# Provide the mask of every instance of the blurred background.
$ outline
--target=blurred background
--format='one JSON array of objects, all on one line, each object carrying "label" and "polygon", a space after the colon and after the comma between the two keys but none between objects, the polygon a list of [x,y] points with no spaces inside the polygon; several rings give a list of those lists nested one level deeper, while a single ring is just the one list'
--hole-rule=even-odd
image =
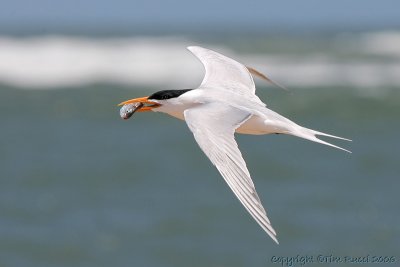
[{"label": "blurred background", "polygon": [[[0,266],[282,266],[271,262],[271,256],[319,256],[394,256],[400,262],[399,168],[400,48],[400,3],[396,1],[262,1],[94,1],[2,1],[0,16]],[[290,89],[290,94],[256,79],[257,93],[272,109],[306,127],[353,139],[351,143],[334,139],[335,144],[353,150],[351,154],[289,136],[237,136],[238,142],[280,242],[277,246],[251,218],[198,147],[185,123],[161,114],[136,114],[128,121],[120,120],[118,102],[164,89],[195,88],[203,78],[203,66],[184,48],[190,45],[199,45],[216,50],[265,73]],[[354,266],[348,262],[339,266]]]}]

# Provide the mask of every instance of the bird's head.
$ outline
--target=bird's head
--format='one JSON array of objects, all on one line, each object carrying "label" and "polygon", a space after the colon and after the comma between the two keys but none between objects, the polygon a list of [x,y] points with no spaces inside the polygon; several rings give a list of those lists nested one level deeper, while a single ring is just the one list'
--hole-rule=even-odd
[{"label": "bird's head", "polygon": [[131,99],[120,103],[119,106],[129,104],[136,103],[140,102],[140,103],[144,104],[141,108],[136,111],[141,112],[150,111],[154,109],[162,106],[172,101],[184,93],[189,91],[192,89],[183,89],[181,90],[164,90],[156,92],[149,96]]}]

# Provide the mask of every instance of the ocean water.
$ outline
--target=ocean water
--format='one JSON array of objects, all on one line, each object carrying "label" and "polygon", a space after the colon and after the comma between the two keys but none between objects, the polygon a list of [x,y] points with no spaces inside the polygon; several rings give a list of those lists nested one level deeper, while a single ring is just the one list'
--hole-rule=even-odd
[{"label": "ocean water", "polygon": [[[398,50],[385,41],[373,46],[378,38],[397,39],[398,33],[366,33],[355,36],[318,37],[314,41],[292,36],[290,44],[278,38],[268,42],[260,39],[250,46],[236,40],[230,47],[220,41],[210,41],[209,46],[223,51],[262,70],[290,89],[289,93],[269,86],[257,80],[257,93],[272,109],[306,127],[349,138],[354,141],[327,140],[351,150],[352,154],[297,138],[282,135],[252,136],[238,135],[237,140],[270,219],[278,234],[280,245],[276,245],[251,218],[198,147],[185,123],[160,113],[137,113],[128,121],[120,120],[117,104],[126,99],[147,95],[156,90],[183,87],[195,87],[201,79],[201,65],[183,48],[191,42],[181,38],[163,40],[164,44],[147,39],[128,38],[97,41],[67,37],[3,38],[0,42],[0,55],[9,57],[6,62],[0,60],[0,122],[0,266],[282,266],[279,259],[301,256],[314,259],[310,266],[355,266],[352,262],[333,263],[331,257],[367,257],[371,262],[374,256],[394,257],[395,262],[384,266],[397,266],[400,260],[399,159],[400,63]],[[37,42],[38,48],[32,53],[32,42]],[[145,60],[143,55],[153,55],[152,59]],[[36,53],[43,56],[29,60]],[[11,48],[19,50],[13,54]]]}]

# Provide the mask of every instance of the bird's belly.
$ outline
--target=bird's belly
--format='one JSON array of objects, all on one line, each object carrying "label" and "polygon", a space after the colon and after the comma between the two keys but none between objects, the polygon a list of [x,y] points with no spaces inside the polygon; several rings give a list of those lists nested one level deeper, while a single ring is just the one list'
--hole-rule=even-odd
[{"label": "bird's belly", "polygon": [[266,129],[264,121],[265,119],[255,115],[253,115],[253,116],[243,123],[240,127],[236,129],[236,132],[242,134],[261,135],[270,133],[272,132],[268,132],[268,129]]},{"label": "bird's belly", "polygon": [[236,130],[237,133],[243,134],[260,135],[276,133],[286,133],[286,127],[280,123],[275,121],[270,120],[264,117],[253,115],[252,117],[245,122],[238,128]]},{"label": "bird's belly", "polygon": [[155,108],[151,111],[157,112],[161,112],[166,113],[171,116],[177,118],[181,120],[185,120],[184,117],[184,111],[186,107],[182,105],[176,106],[163,106],[156,108]]}]

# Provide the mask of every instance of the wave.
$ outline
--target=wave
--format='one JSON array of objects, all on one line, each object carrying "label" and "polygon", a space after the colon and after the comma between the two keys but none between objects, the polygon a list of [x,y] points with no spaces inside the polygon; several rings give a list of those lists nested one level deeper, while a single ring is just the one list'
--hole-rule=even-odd
[{"label": "wave", "polygon": [[[107,83],[137,86],[175,88],[193,87],[200,83],[203,76],[203,67],[185,48],[195,42],[179,37],[111,38],[98,38],[62,36],[43,36],[22,38],[3,36],[0,39],[0,83],[17,87],[38,89],[45,88],[76,87],[96,83]],[[283,84],[290,87],[345,86],[362,88],[366,87],[371,88],[386,86],[400,86],[400,32],[378,32],[341,36],[335,39],[335,51],[328,50],[304,53],[272,53],[266,52],[254,54],[250,51],[239,54],[225,46],[210,43],[201,45],[224,53],[248,65],[256,68]]]}]

